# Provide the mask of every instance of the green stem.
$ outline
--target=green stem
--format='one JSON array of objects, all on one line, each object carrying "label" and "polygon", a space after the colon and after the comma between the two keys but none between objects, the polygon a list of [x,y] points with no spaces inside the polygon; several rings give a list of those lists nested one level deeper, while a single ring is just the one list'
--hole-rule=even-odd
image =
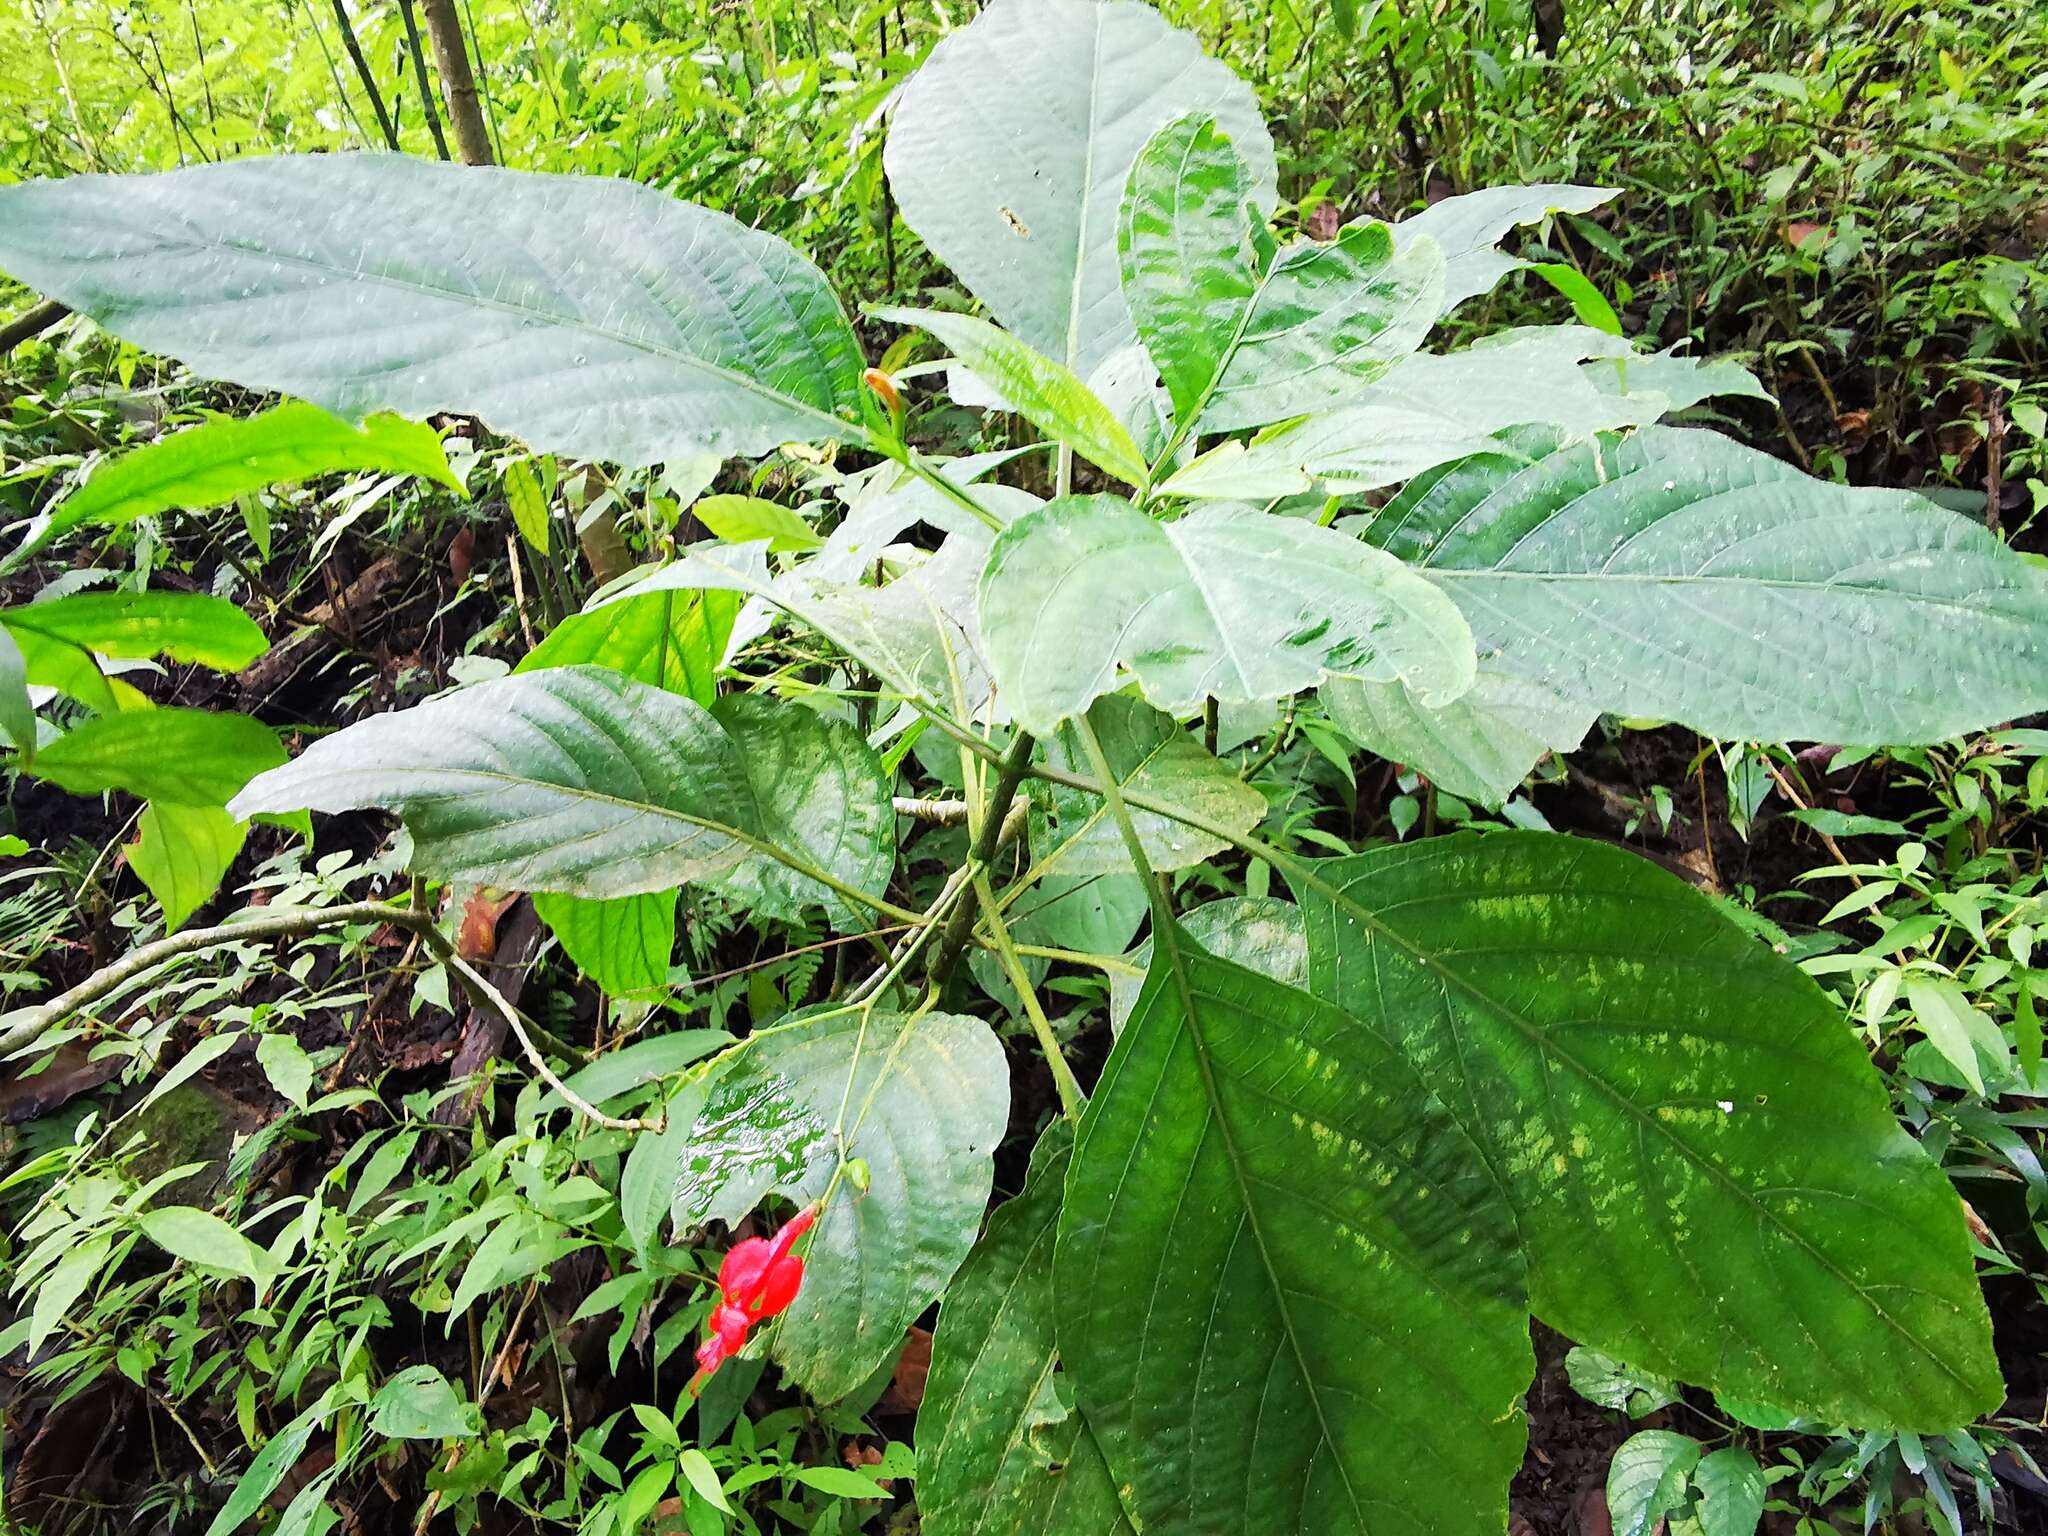
[{"label": "green stem", "polygon": [[1017,993],[1055,1084],[1066,1116],[1077,1119],[1086,1101],[1069,1067],[997,907],[985,873],[977,873],[974,883],[1003,969]]},{"label": "green stem", "polygon": [[[1030,757],[1035,744],[1029,733],[1018,731],[1007,752],[1000,757],[997,779],[978,825],[969,857],[985,869],[992,865],[1002,843],[1003,829],[1017,790],[1030,769]],[[969,890],[955,906],[928,973],[933,987],[943,986],[971,936],[978,907],[974,892]]]}]

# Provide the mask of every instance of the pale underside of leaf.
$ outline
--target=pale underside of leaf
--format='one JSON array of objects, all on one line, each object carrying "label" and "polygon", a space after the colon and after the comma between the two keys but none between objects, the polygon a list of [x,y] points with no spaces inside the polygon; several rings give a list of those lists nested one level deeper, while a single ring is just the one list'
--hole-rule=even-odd
[{"label": "pale underside of leaf", "polygon": [[1475,663],[1463,620],[1442,593],[1392,559],[1359,559],[1359,542],[1306,523],[1241,508],[1202,506],[1176,522],[1161,523],[1113,496],[1063,498],[1019,518],[997,537],[980,582],[979,614],[982,637],[1001,696],[1016,721],[1040,735],[1084,711],[1095,698],[1116,690],[1118,667],[1128,667],[1148,699],[1166,712],[1181,715],[1211,697],[1225,704],[1279,699],[1336,674],[1406,679],[1429,701],[1448,702],[1471,684]]},{"label": "pale underside of leaf", "polygon": [[1503,276],[1527,264],[1497,250],[1498,243],[1513,227],[1537,222],[1552,212],[1586,213],[1617,196],[1617,189],[1554,184],[1488,188],[1443,200],[1394,226],[1396,243],[1404,246],[1424,236],[1435,240],[1447,262],[1442,301],[1445,314],[1467,299],[1490,291]]},{"label": "pale underside of leaf", "polygon": [[1436,710],[1420,704],[1404,684],[1338,678],[1324,684],[1319,694],[1334,723],[1360,747],[1413,769],[1447,791],[1494,808],[1504,804],[1546,753],[1576,750],[1597,717],[1594,709],[1559,696],[1553,691],[1482,662],[1470,691]]},{"label": "pale underside of leaf", "polygon": [[351,419],[383,409],[414,417],[450,410],[471,413],[541,449],[641,466],[700,452],[758,454],[785,442],[848,437],[857,410],[861,352],[824,276],[782,241],[647,187],[599,177],[543,175],[366,153],[250,158],[139,177],[82,176],[0,190],[0,267],[147,349],[178,357],[203,375],[297,395]]}]

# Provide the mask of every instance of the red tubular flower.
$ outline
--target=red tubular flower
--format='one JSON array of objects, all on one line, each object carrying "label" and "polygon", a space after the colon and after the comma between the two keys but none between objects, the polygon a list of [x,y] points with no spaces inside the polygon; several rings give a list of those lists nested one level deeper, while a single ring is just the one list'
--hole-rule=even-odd
[{"label": "red tubular flower", "polygon": [[734,1246],[722,1262],[719,1274],[721,1301],[711,1315],[711,1333],[697,1353],[701,1373],[695,1385],[744,1348],[752,1325],[781,1314],[794,1300],[803,1279],[803,1259],[791,1251],[796,1241],[813,1225],[818,1210],[810,1206],[784,1225],[772,1239],[749,1238]]}]

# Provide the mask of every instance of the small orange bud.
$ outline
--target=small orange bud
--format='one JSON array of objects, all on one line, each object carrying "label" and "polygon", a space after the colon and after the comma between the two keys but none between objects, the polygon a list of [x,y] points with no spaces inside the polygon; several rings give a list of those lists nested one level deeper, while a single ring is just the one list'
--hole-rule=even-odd
[{"label": "small orange bud", "polygon": [[863,372],[863,382],[878,398],[893,417],[899,417],[902,411],[902,401],[894,379],[881,369],[870,367]]}]

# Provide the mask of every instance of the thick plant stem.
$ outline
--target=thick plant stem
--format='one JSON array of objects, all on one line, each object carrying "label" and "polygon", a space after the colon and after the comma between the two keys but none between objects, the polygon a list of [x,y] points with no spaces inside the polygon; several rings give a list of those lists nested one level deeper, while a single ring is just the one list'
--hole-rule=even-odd
[{"label": "thick plant stem", "polygon": [[[1019,731],[1001,761],[996,780],[970,852],[971,859],[985,868],[991,865],[1004,840],[1004,830],[1016,792],[1027,773],[1035,741],[1029,734]],[[972,934],[978,907],[973,890],[965,892],[954,909],[927,973],[933,987],[944,986]]]},{"label": "thick plant stem", "polygon": [[490,165],[495,163],[460,22],[457,14],[455,0],[420,0],[420,6],[442,84],[450,124],[454,129],[458,153],[467,165]]},{"label": "thick plant stem", "polygon": [[977,872],[974,882],[1000,962],[1021,1003],[1053,1079],[1066,1116],[1077,1119],[1086,1101],[1069,1067],[1010,936],[984,872]]}]

